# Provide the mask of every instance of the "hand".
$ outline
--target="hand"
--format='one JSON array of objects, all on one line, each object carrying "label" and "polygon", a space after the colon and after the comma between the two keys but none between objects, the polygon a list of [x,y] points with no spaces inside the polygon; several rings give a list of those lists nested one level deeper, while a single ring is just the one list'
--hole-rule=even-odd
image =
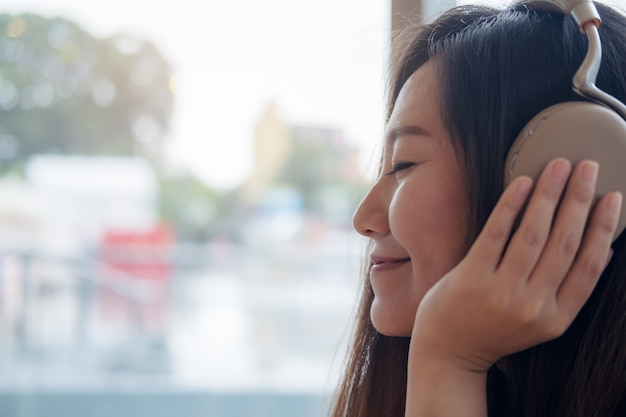
[{"label": "hand", "polygon": [[598,166],[592,161],[583,161],[572,171],[568,160],[557,159],[550,162],[540,177],[518,228],[511,237],[512,226],[532,187],[532,181],[526,177],[517,178],[506,189],[467,256],[426,294],[417,311],[411,344],[411,360],[434,360],[465,371],[484,372],[500,358],[560,336],[569,326],[591,293],[610,256],[610,246],[621,208],[621,193],[609,193],[599,200],[587,224],[587,219],[593,199]]}]

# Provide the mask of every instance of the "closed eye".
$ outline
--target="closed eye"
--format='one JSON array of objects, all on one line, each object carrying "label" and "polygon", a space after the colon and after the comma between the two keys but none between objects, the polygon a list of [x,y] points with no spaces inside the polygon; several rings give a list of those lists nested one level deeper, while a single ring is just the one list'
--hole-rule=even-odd
[{"label": "closed eye", "polygon": [[392,165],[392,169],[384,175],[392,176],[396,175],[399,172],[410,168],[416,165],[416,163],[412,162],[399,162]]}]

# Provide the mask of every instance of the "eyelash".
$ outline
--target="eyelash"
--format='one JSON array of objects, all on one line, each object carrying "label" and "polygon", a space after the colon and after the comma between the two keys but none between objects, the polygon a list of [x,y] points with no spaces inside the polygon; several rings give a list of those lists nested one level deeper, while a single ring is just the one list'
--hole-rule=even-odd
[{"label": "eyelash", "polygon": [[399,172],[410,168],[416,165],[416,163],[412,162],[400,162],[392,165],[392,170],[386,173],[385,175],[392,176],[396,175]]}]

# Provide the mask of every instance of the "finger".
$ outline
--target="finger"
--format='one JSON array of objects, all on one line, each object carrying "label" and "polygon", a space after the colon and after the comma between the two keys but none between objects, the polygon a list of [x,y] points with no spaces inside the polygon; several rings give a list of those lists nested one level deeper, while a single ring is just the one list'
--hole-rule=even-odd
[{"label": "finger", "polygon": [[582,161],[576,167],[569,180],[565,194],[558,209],[546,246],[541,255],[529,282],[557,291],[570,268],[579,249],[594,195],[598,169],[598,163],[591,161]]},{"label": "finger", "polygon": [[485,224],[480,234],[473,245],[468,254],[481,264],[492,270],[496,269],[501,259],[502,254],[510,236],[513,225],[530,192],[533,183],[531,178],[522,176],[512,181],[510,185],[506,188]]},{"label": "finger", "polygon": [[581,248],[566,278],[561,285],[557,294],[557,303],[560,309],[573,319],[592,292],[601,274],[606,266],[609,256],[612,239],[618,221],[622,203],[622,195],[618,192],[613,192],[602,197],[598,202],[584,236]]},{"label": "finger", "polygon": [[541,175],[530,200],[519,227],[514,234],[503,258],[501,266],[507,275],[527,279],[534,269],[549,236],[555,212],[571,170],[570,162],[562,158],[558,158],[548,163]]}]

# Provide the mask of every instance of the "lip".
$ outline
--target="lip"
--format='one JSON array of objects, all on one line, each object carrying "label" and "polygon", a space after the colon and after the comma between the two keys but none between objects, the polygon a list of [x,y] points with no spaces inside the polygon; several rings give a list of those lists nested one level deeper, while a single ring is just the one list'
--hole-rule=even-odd
[{"label": "lip", "polygon": [[370,271],[372,273],[394,270],[403,266],[410,262],[410,258],[394,258],[388,257],[372,256],[371,261],[372,265]]}]

